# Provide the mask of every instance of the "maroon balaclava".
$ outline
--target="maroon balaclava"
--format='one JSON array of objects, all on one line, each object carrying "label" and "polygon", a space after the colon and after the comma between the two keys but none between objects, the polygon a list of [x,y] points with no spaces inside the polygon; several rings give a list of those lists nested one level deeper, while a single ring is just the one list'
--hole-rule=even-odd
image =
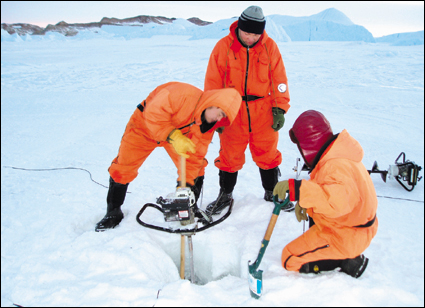
[{"label": "maroon balaclava", "polygon": [[293,143],[297,144],[299,150],[303,157],[306,164],[311,168],[314,160],[323,145],[333,137],[333,133],[330,124],[323,114],[314,110],[308,110],[301,114],[296,120],[292,128],[289,132],[290,137]]}]

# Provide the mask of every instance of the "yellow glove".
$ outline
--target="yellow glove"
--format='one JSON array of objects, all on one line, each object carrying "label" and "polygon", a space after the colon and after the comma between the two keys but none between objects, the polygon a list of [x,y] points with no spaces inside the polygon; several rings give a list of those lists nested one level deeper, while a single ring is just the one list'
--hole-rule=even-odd
[{"label": "yellow glove", "polygon": [[301,222],[301,220],[305,220],[306,221],[308,220],[306,210],[305,208],[299,207],[301,206],[297,203],[295,207],[295,214],[298,221],[299,222]]},{"label": "yellow glove", "polygon": [[278,195],[278,198],[282,200],[283,200],[287,197],[286,196],[287,191],[289,195],[289,184],[287,180],[279,182],[275,185],[273,192],[273,196]]},{"label": "yellow glove", "polygon": [[195,153],[196,151],[196,147],[195,145],[190,139],[183,135],[179,129],[174,129],[169,135],[167,139],[168,142],[173,145],[174,148],[177,153],[178,154],[183,157],[188,158],[190,157],[185,153],[188,152]]}]

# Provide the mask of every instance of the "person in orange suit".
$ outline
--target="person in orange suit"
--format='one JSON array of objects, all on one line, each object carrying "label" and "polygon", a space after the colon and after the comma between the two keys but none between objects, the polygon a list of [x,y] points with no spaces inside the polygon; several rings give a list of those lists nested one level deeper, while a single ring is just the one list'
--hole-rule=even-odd
[{"label": "person in orange suit", "polygon": [[264,199],[272,202],[272,191],[278,180],[279,166],[282,160],[282,155],[277,148],[279,135],[278,130],[284,126],[284,115],[290,107],[286,72],[282,58],[276,43],[264,32],[266,21],[261,8],[257,6],[249,6],[230,27],[230,33],[216,44],[210,56],[204,84],[204,90],[227,88],[234,88],[241,94],[243,102],[235,121],[220,134],[220,146],[219,157],[215,159],[215,165],[219,170],[219,177],[220,191],[217,200],[207,205],[207,213],[219,214],[225,206],[230,205],[233,190],[236,184],[238,172],[243,166],[245,162],[245,151],[248,144],[253,160],[259,168],[263,188],[265,189]]},{"label": "person in orange suit", "polygon": [[282,264],[285,269],[302,273],[316,273],[333,270],[339,267],[342,271],[356,278],[360,277],[366,268],[369,260],[362,254],[370,244],[378,229],[378,220],[376,216],[378,202],[374,186],[368,171],[362,163],[363,151],[361,146],[345,129],[339,134],[333,134],[331,126],[322,113],[312,110],[308,110],[300,115],[289,132],[291,140],[296,144],[310,172],[310,180],[297,180],[291,179],[279,182],[275,187],[273,193],[281,199],[285,199],[287,192],[291,201],[298,201],[294,211],[298,221],[309,219],[310,227],[305,233],[284,247],[282,254]]},{"label": "person in orange suit", "polygon": [[127,125],[121,141],[118,156],[113,160],[109,170],[110,178],[107,199],[107,212],[103,219],[97,224],[95,230],[100,231],[113,228],[119,224],[124,216],[121,210],[129,183],[137,177],[139,169],[154,149],[158,147],[164,147],[178,169],[180,168],[180,156],[187,158],[186,167],[186,176],[187,186],[191,187],[197,200],[203,184],[204,172],[207,162],[205,156],[215,130],[214,125],[219,121],[229,124],[236,118],[241,102],[241,95],[234,89],[226,89],[203,91],[189,84],[178,82],[169,82],[158,87],[136,108]]}]

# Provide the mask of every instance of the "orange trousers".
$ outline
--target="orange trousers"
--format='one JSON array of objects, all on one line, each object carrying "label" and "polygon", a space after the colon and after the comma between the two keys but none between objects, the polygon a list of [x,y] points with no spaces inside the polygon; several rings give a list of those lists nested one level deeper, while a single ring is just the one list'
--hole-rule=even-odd
[{"label": "orange trousers", "polygon": [[252,132],[249,132],[249,128],[247,120],[248,116],[245,106],[242,106],[234,122],[230,126],[226,127],[220,137],[220,149],[219,156],[215,160],[215,166],[224,171],[233,173],[241,170],[245,162],[245,151],[248,145],[254,162],[260,168],[265,170],[272,169],[280,165],[282,161],[282,157],[281,152],[277,149],[279,138],[279,134],[273,130],[272,126],[273,122],[271,107],[259,115],[251,111],[251,128]]},{"label": "orange trousers", "polygon": [[365,228],[346,228],[337,230],[328,228],[319,227],[315,224],[307,231],[284,247],[281,259],[283,267],[290,271],[299,271],[302,265],[311,262],[321,260],[337,260],[350,258],[354,258],[364,252],[377,232],[378,224],[378,219],[376,218],[375,222],[371,227]]}]

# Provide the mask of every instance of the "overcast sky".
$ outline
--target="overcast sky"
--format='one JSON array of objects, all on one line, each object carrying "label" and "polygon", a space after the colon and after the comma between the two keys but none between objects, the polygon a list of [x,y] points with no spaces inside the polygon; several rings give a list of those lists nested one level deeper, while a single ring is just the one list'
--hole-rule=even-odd
[{"label": "overcast sky", "polygon": [[72,23],[99,22],[103,17],[115,17],[120,19],[142,15],[146,15],[182,18],[198,17],[203,20],[214,22],[218,20],[239,16],[244,9],[251,5],[261,6],[266,16],[276,14],[294,16],[309,16],[330,8],[335,8],[342,12],[354,23],[365,27],[375,37],[397,33],[419,31],[424,29],[424,1],[316,1],[312,2],[304,1],[214,1],[128,1],[1,1],[1,23],[28,23],[44,27],[50,24],[55,24],[61,21]]}]

